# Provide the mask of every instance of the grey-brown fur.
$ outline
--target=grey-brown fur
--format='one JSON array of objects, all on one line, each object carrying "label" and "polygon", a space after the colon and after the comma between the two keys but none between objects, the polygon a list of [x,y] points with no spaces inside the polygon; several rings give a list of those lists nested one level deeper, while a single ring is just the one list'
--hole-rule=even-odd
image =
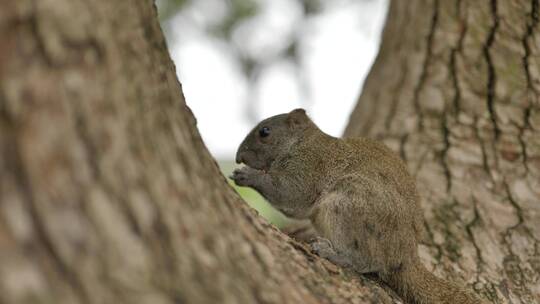
[{"label": "grey-brown fur", "polygon": [[[288,216],[299,219],[310,219],[319,236],[312,244],[312,248],[320,255],[343,267],[350,267],[360,273],[375,273],[409,303],[427,304],[432,303],[482,303],[473,294],[458,286],[438,278],[425,269],[417,255],[417,245],[422,234],[422,222],[423,216],[414,180],[409,174],[403,161],[383,144],[364,138],[338,139],[325,134],[310,120],[301,108],[288,113],[271,117],[258,124],[247,136],[238,149],[236,161],[247,165],[233,172],[232,178],[238,185],[252,187],[260,193],[274,206]],[[264,127],[271,131],[268,136],[262,137],[259,130]]]}]

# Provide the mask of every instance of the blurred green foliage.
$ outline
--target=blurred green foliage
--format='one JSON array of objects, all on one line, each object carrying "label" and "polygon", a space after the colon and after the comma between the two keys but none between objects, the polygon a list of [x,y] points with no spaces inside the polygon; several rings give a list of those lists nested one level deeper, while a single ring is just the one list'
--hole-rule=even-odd
[{"label": "blurred green foliage", "polygon": [[[255,16],[258,9],[258,3],[254,0],[222,0],[227,3],[228,11],[227,16],[216,26],[208,31],[216,36],[225,38],[229,38],[234,27],[245,19]],[[159,11],[160,22],[164,23],[184,8],[196,0],[157,0]]]},{"label": "blurred green foliage", "polygon": [[[293,30],[293,34],[289,37],[281,37],[286,40],[284,48],[279,49],[274,53],[264,58],[256,56],[242,44],[234,41],[233,36],[235,32],[241,25],[262,14],[264,1],[260,0],[219,0],[227,7],[225,16],[212,22],[211,26],[203,29],[206,35],[224,43],[235,57],[245,78],[250,84],[248,91],[255,88],[260,76],[270,63],[280,60],[286,60],[296,69],[295,74],[303,94],[307,94],[307,80],[301,76],[301,55],[299,51],[301,29],[300,25]],[[201,0],[156,0],[160,20],[169,41],[174,41],[174,35],[168,35],[172,30],[171,19],[175,16]],[[304,22],[311,17],[316,16],[322,12],[324,0],[288,0],[297,4],[301,12],[301,18]],[[258,99],[248,97],[248,101],[245,106],[245,114],[248,120],[254,123],[260,119],[257,114],[258,104]],[[253,90],[247,95],[255,94]]]},{"label": "blurred green foliage", "polygon": [[256,15],[258,8],[258,4],[252,0],[229,0],[229,13],[225,19],[215,28],[213,29],[214,35],[230,38],[230,37],[235,26],[244,20]]},{"label": "blurred green foliage", "polygon": [[[228,20],[222,23],[222,33],[230,33],[230,29],[237,23],[252,16],[256,15],[259,5],[259,1],[253,0],[221,0],[225,1],[230,9]],[[196,0],[157,0],[160,16],[160,21],[164,22],[173,16],[187,5]],[[319,13],[322,8],[322,0],[295,0],[299,2],[305,15],[313,15]]]},{"label": "blurred green foliage", "polygon": [[185,6],[191,0],[156,0],[157,5],[159,10],[159,16],[160,22],[163,22],[167,20],[173,16]]}]

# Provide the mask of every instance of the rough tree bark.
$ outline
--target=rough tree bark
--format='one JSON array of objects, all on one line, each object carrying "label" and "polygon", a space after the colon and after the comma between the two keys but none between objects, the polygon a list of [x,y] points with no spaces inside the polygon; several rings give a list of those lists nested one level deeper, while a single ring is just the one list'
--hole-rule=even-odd
[{"label": "rough tree bark", "polygon": [[[195,120],[185,102],[151,1],[129,0],[21,0],[0,2],[0,303],[399,303],[373,281],[347,273],[311,254],[304,245],[293,241],[256,215],[228,186],[198,135]],[[525,105],[514,106],[527,120],[503,120],[501,107],[510,107],[513,103],[499,101],[510,89],[501,90],[501,77],[492,76],[485,87],[470,78],[498,74],[496,45],[502,41],[496,29],[480,52],[490,64],[487,74],[479,64],[477,73],[449,73],[461,88],[457,103],[462,114],[491,112],[487,119],[481,115],[452,129],[453,116],[432,110],[425,94],[441,95],[447,82],[431,69],[446,69],[443,53],[433,43],[449,44],[453,26],[442,31],[444,18],[462,20],[466,11],[481,11],[481,4],[473,3],[454,15],[440,7],[433,16],[419,14],[401,38],[393,34],[417,5],[420,12],[432,11],[432,2],[411,2],[411,9],[393,4],[381,55],[371,75],[363,99],[378,95],[378,105],[363,103],[368,109],[376,109],[381,122],[391,112],[390,128],[380,128],[380,122],[367,123],[358,110],[347,134],[375,134],[395,145],[404,142],[401,149],[421,181],[432,180],[422,188],[431,238],[422,249],[426,262],[434,264],[439,274],[465,279],[497,302],[538,300],[537,232],[532,224],[538,214],[533,199],[539,195],[529,190],[538,175],[538,142],[534,147],[533,128],[538,128],[538,110],[531,99]],[[528,67],[521,93],[536,91],[534,59],[534,23],[527,23],[522,64]],[[460,39],[463,46],[452,53],[454,72],[465,68],[466,39]],[[415,97],[416,102],[400,98],[390,112],[383,108],[394,100],[386,87]],[[408,68],[395,89],[397,72],[389,70],[395,59]],[[454,177],[447,191],[435,189],[447,176]],[[518,141],[513,142],[506,127],[515,122]],[[489,103],[481,97],[481,89],[491,87]],[[466,109],[465,98],[474,98],[481,103]],[[415,119],[412,104],[423,111],[422,120]],[[499,142],[489,132],[496,120]],[[524,16],[531,8],[526,5],[511,12],[522,12]],[[425,37],[421,32],[442,28]],[[422,72],[415,72],[415,59]],[[479,149],[481,164],[475,162]],[[440,138],[448,138],[440,148]],[[476,15],[469,18],[479,23]]]},{"label": "rough tree bark", "polygon": [[418,180],[426,218],[427,237],[421,252],[427,264],[441,276],[463,279],[494,303],[540,303],[540,101],[540,64],[539,1],[486,1],[392,1],[380,52],[345,134],[349,136],[367,136],[379,138],[401,153]]}]

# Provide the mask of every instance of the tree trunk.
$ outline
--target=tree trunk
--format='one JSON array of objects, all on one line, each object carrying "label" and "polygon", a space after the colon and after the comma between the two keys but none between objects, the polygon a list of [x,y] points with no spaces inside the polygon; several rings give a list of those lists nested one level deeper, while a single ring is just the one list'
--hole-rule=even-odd
[{"label": "tree trunk", "polygon": [[193,115],[186,105],[151,0],[114,0],[19,0],[0,2],[0,303],[342,303],[395,302],[376,283],[345,273],[332,264],[313,255],[306,246],[293,241],[255,214],[228,185],[200,138]]},{"label": "tree trunk", "polygon": [[379,138],[399,152],[417,178],[426,219],[427,237],[420,251],[427,265],[441,276],[464,281],[494,303],[540,303],[540,109],[540,39],[538,25],[539,1],[441,1],[392,1],[380,52],[346,131],[345,136],[366,136]]}]

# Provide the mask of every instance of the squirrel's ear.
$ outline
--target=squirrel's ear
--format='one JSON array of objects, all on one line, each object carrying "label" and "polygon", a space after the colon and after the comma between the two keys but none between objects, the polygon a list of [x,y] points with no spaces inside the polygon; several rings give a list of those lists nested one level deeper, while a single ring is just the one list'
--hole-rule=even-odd
[{"label": "squirrel's ear", "polygon": [[309,118],[307,117],[306,112],[305,110],[301,108],[297,108],[290,112],[287,117],[287,121],[289,125],[294,126],[301,125],[308,121]]}]

